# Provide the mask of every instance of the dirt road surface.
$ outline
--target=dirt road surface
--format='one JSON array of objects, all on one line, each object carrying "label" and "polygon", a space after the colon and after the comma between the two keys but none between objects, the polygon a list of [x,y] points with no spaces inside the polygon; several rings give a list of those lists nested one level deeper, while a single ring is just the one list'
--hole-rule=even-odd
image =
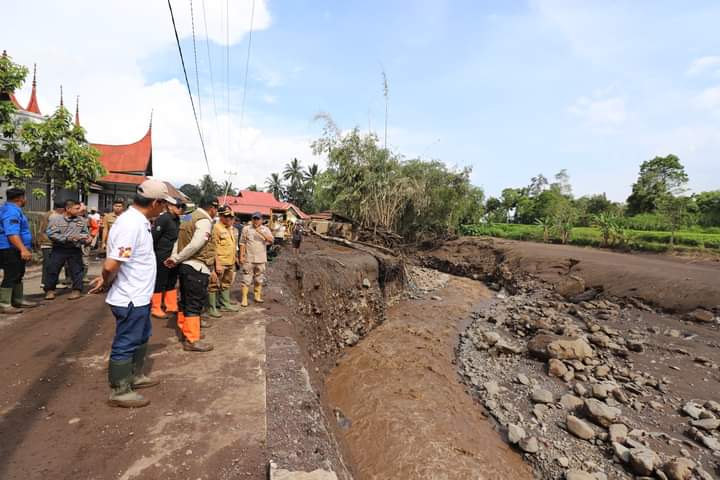
[{"label": "dirt road surface", "polygon": [[221,321],[207,331],[207,338],[217,346],[213,352],[201,354],[184,352],[166,321],[155,319],[148,363],[154,377],[163,379],[160,386],[143,391],[153,402],[149,407],[135,410],[109,408],[105,403],[108,393],[106,374],[107,355],[114,329],[114,320],[101,296],[88,297],[72,302],[61,296],[56,301],[15,317],[6,318],[0,332],[3,348],[0,352],[0,439],[0,479],[76,478],[89,479],[175,478],[179,479],[262,478],[266,469],[263,443],[265,438],[265,319],[253,308]]}]

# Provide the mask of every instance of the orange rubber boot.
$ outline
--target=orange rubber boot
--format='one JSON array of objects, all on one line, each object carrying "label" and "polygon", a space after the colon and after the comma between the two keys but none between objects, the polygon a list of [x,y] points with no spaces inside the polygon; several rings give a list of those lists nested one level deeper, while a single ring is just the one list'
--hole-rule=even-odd
[{"label": "orange rubber boot", "polygon": [[178,293],[177,289],[172,289],[174,290],[169,290],[165,292],[164,300],[167,313],[178,313],[177,293]]},{"label": "orange rubber boot", "polygon": [[162,309],[162,292],[154,293],[152,297],[151,310],[151,315],[156,318],[162,319],[166,319],[167,317],[165,313]]},{"label": "orange rubber boot", "polygon": [[196,342],[200,340],[200,316],[188,316],[184,318],[182,330],[186,340],[192,343]]}]

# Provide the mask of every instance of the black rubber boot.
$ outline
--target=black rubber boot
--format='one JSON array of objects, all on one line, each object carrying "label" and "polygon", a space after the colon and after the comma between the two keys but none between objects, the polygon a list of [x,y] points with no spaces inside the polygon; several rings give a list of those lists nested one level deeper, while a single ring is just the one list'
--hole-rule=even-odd
[{"label": "black rubber boot", "polygon": [[108,405],[126,408],[140,408],[148,405],[150,401],[132,390],[133,371],[134,363],[132,359],[120,361],[114,361],[111,359],[109,363],[108,375],[111,388],[111,393],[108,401]]},{"label": "black rubber boot", "polygon": [[29,301],[24,298],[24,288],[23,283],[18,283],[13,287],[12,292],[12,306],[19,308],[31,308],[39,306],[36,302]]},{"label": "black rubber boot", "polygon": [[137,389],[146,388],[158,385],[160,382],[151,378],[143,373],[143,369],[148,348],[148,344],[144,343],[137,348],[133,356],[133,377],[132,388]]}]

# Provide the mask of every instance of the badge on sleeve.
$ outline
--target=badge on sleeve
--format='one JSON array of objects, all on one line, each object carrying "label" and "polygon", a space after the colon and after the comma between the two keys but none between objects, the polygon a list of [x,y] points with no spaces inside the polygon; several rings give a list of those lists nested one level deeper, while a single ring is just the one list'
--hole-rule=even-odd
[{"label": "badge on sleeve", "polygon": [[118,250],[118,257],[123,258],[130,258],[132,253],[132,248],[130,247],[119,247]]}]

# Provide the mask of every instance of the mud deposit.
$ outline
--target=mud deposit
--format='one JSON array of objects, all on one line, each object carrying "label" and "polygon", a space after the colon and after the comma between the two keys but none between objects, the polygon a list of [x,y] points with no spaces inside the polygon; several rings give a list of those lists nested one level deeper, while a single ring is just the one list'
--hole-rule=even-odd
[{"label": "mud deposit", "polygon": [[520,456],[504,443],[459,381],[453,360],[459,329],[468,319],[473,308],[487,300],[489,293],[480,283],[460,278],[450,278],[446,287],[430,292],[426,281],[416,281],[422,288],[387,310],[385,322],[373,330],[357,346],[347,349],[326,380],[326,393],[358,479],[519,479],[532,478],[531,472]]}]

